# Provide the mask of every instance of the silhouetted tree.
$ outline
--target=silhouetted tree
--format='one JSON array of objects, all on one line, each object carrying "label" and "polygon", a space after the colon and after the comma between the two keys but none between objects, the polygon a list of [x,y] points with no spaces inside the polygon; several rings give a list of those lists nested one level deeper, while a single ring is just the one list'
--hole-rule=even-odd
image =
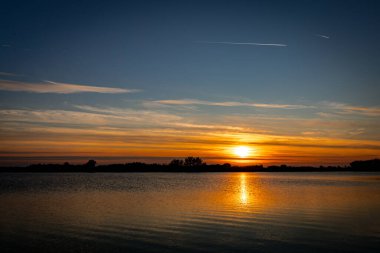
[{"label": "silhouetted tree", "polygon": [[191,167],[195,167],[205,165],[207,164],[202,162],[204,161],[201,158],[197,157],[188,157],[186,158],[185,158],[184,162],[184,166]]},{"label": "silhouetted tree", "polygon": [[169,164],[169,166],[178,167],[182,166],[184,165],[184,161],[179,159],[173,159]]},{"label": "silhouetted tree", "polygon": [[94,169],[96,164],[96,161],[94,160],[89,160],[84,166],[88,169]]},{"label": "silhouetted tree", "polygon": [[356,170],[379,170],[380,168],[380,159],[372,159],[374,160],[359,161],[355,161],[350,163],[351,168],[355,169]]}]

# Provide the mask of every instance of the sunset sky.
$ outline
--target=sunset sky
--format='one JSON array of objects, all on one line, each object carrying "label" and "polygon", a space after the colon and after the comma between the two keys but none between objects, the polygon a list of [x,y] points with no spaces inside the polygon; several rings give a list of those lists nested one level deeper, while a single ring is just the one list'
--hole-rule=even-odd
[{"label": "sunset sky", "polygon": [[[101,164],[136,161],[165,163],[174,158],[199,155],[209,163],[259,164],[347,165],[351,160],[380,158],[380,1],[230,1],[111,1],[29,1],[2,1],[0,12],[0,166],[63,162],[81,163],[93,158]],[[236,147],[246,147],[248,154],[241,158],[236,152]]]}]

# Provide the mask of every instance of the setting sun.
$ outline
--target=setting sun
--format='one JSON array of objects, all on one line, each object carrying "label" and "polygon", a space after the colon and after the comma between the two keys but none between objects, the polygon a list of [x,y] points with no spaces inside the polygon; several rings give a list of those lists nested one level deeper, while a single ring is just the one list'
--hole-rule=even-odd
[{"label": "setting sun", "polygon": [[240,157],[240,158],[244,158],[248,157],[251,151],[251,149],[249,147],[245,146],[238,146],[233,149],[234,154]]}]

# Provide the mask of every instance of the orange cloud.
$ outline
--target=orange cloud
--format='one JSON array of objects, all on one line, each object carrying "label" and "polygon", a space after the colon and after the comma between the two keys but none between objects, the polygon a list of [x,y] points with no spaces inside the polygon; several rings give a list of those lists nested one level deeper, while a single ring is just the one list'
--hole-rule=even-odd
[{"label": "orange cloud", "polygon": [[[310,164],[314,165],[336,163],[345,164],[354,159],[363,159],[376,157],[380,150],[380,140],[360,135],[363,131],[376,130],[377,122],[356,122],[353,128],[346,121],[316,118],[308,119],[289,117],[251,117],[243,115],[204,118],[161,111],[127,109],[107,107],[75,106],[79,111],[55,110],[0,110],[0,164],[5,159],[24,157],[86,156],[91,157],[139,157],[182,157],[190,155],[201,156],[209,162],[225,162],[251,164]],[[253,155],[245,159],[239,159],[230,152],[231,148],[245,144],[255,150]],[[359,131],[354,135],[345,134],[355,129]],[[326,130],[334,132],[326,134]]]}]

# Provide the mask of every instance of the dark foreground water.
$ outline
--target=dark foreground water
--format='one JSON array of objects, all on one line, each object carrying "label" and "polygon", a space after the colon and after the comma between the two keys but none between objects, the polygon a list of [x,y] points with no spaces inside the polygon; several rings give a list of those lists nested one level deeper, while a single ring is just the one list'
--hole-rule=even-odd
[{"label": "dark foreground water", "polygon": [[212,173],[197,174],[167,173],[97,174],[0,174],[0,252],[273,252],[380,252],[380,174],[340,173]]}]

